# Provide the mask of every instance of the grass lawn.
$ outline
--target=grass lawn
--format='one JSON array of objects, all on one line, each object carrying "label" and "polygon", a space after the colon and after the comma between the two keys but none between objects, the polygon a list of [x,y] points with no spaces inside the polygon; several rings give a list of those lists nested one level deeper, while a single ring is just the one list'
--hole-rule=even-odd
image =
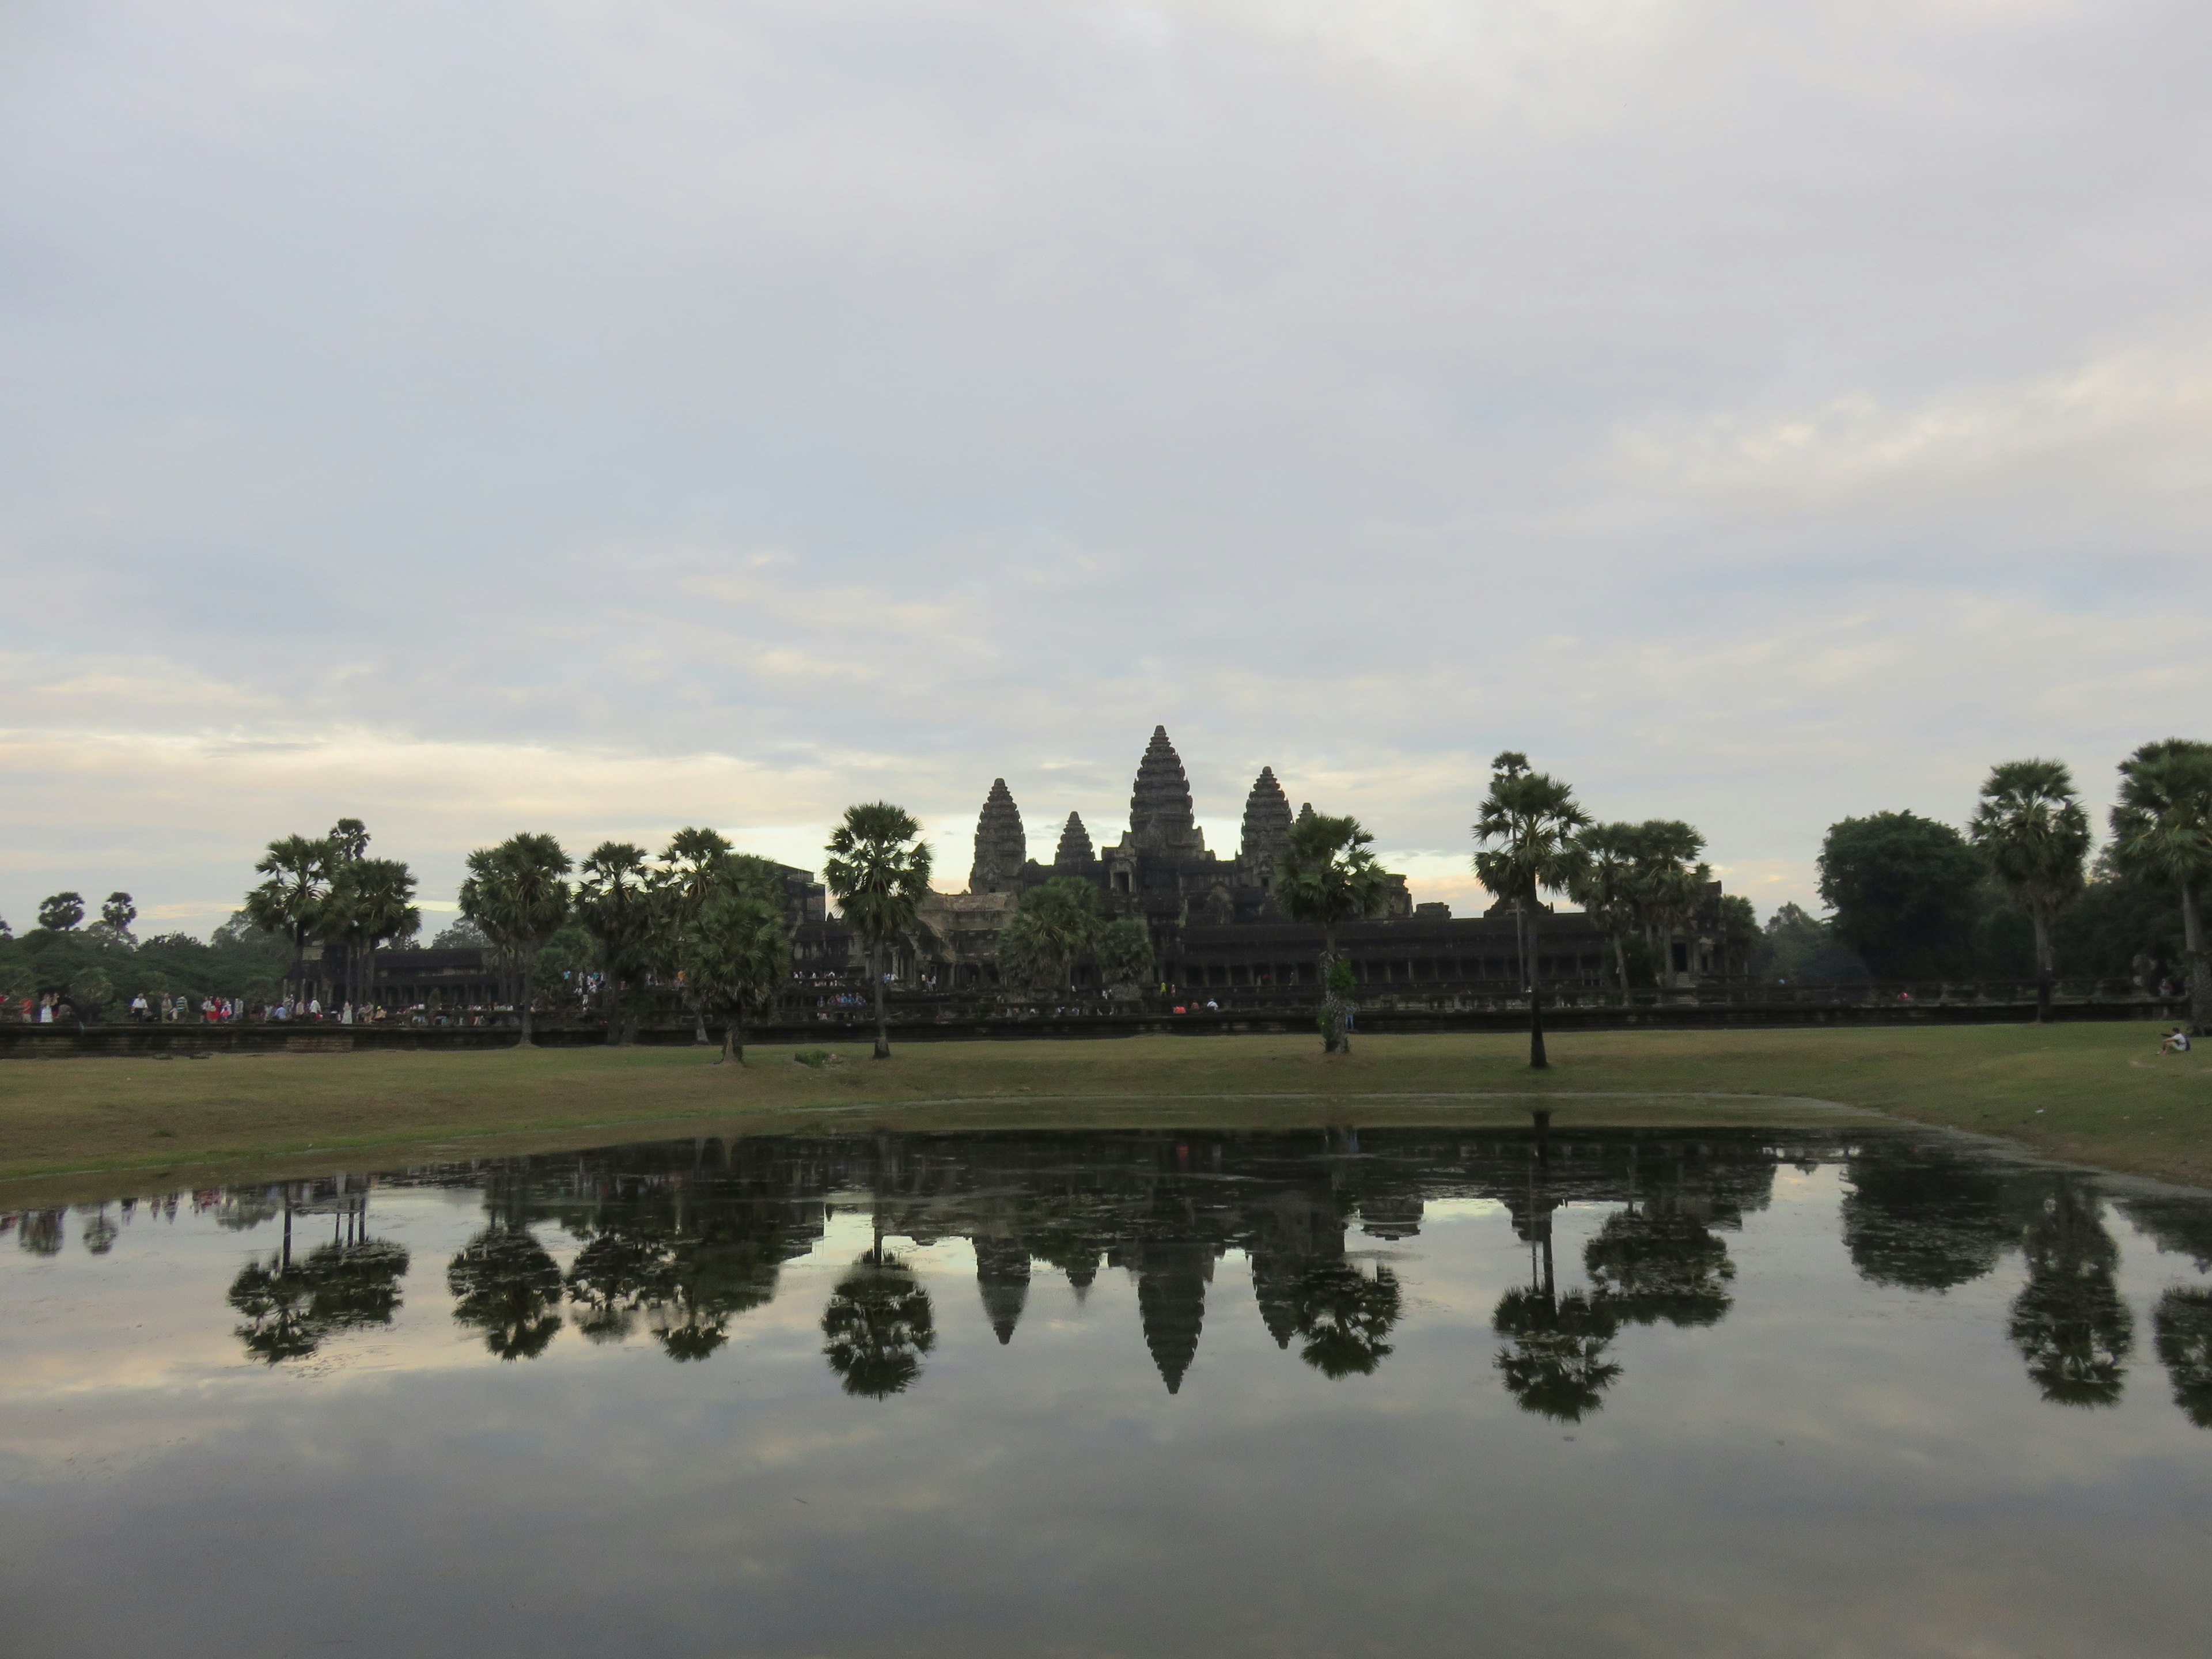
[{"label": "grass lawn", "polygon": [[787,1130],[1132,1126],[1294,1127],[1353,1123],[1524,1122],[1534,1096],[1549,1097],[1559,1125],[1776,1122],[1832,1114],[1820,1101],[2007,1137],[2053,1157],[2212,1188],[2212,1056],[2157,1057],[2154,1026],[2124,1024],[1725,1032],[1619,1032],[1555,1036],[1548,1073],[1527,1071],[1525,1038],[1486,1035],[1358,1036],[1352,1055],[1325,1060],[1311,1036],[1224,1036],[908,1044],[886,1063],[869,1060],[867,1041],[830,1044],[838,1063],[817,1070],[793,1063],[791,1048],[755,1048],[744,1069],[709,1065],[714,1050],[582,1048],[446,1054],[221,1055],[201,1060],[89,1058],[0,1064],[0,1203],[88,1198],[226,1175],[300,1173],[666,1135]]}]

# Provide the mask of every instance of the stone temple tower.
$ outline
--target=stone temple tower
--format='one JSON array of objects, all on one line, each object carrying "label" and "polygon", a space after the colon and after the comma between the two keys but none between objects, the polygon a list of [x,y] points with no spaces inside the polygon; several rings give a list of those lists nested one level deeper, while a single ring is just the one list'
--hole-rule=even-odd
[{"label": "stone temple tower", "polygon": [[1087,865],[1095,861],[1096,856],[1092,842],[1079,813],[1071,811],[1062,831],[1054,861],[1055,867]]},{"label": "stone temple tower", "polygon": [[1180,856],[1200,856],[1204,853],[1203,836],[1195,825],[1193,805],[1183,767],[1163,726],[1157,726],[1139,763],[1131,798],[1130,842],[1137,850]]},{"label": "stone temple tower", "polygon": [[968,890],[972,894],[1018,891],[1020,874],[1026,858],[1025,834],[1019,811],[1003,778],[994,780],[981,812],[974,842],[974,859]]},{"label": "stone temple tower", "polygon": [[1264,768],[1252,786],[1243,815],[1240,858],[1252,871],[1264,874],[1270,872],[1286,844],[1294,821],[1285,796],[1270,768]]}]

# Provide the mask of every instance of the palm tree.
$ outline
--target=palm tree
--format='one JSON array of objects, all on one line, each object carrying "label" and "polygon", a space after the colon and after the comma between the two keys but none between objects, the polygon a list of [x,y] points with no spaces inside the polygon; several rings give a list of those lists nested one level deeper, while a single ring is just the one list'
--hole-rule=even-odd
[{"label": "palm tree", "polygon": [[329,842],[295,835],[272,841],[254,870],[267,878],[245,896],[243,908],[253,924],[264,932],[289,938],[296,957],[303,952],[306,941],[320,926],[322,908],[328,896],[333,855]]},{"label": "palm tree", "polygon": [[1577,837],[1581,854],[1568,895],[1605,933],[1613,945],[1623,1006],[1629,1004],[1632,996],[1625,948],[1626,936],[1638,920],[1638,825],[1619,822],[1589,825]]},{"label": "palm tree", "polygon": [[716,888],[708,893],[678,947],[680,966],[702,1011],[710,1007],[720,1015],[724,1027],[723,1051],[715,1063],[743,1063],[744,1024],[748,1011],[771,1008],[790,975],[792,950],[781,886],[773,866],[764,860],[734,854],[722,860]]},{"label": "palm tree", "polygon": [[913,927],[918,905],[929,891],[932,857],[919,821],[897,805],[881,802],[849,806],[827,846],[826,884],[837,900],[845,922],[859,935],[867,952],[874,992],[877,1032],[873,1058],[890,1057],[884,999],[885,952]]},{"label": "palm tree", "polygon": [[2057,761],[2032,759],[2003,763],[1994,768],[1984,785],[1968,835],[2015,902],[2026,910],[2033,924],[2038,982],[2037,1023],[2049,1023],[2055,967],[2049,929],[2055,913],[2082,890],[2091,836],[2089,819],[2078,799],[2068,767]]},{"label": "palm tree", "polygon": [[323,911],[322,930],[326,937],[348,946],[349,974],[354,981],[353,1001],[374,1002],[377,952],[386,945],[413,936],[420,927],[421,913],[412,902],[417,881],[404,860],[360,858],[337,864]]},{"label": "palm tree", "polygon": [[600,844],[581,862],[577,907],[580,920],[599,943],[602,968],[608,980],[610,1040],[619,1045],[635,1041],[635,1018],[626,998],[634,976],[639,973],[653,922],[652,874],[644,849],[633,843],[606,842]]},{"label": "palm tree", "polygon": [[[1016,915],[1005,932],[1013,933],[1016,955],[1027,951],[1040,966],[1050,966],[1056,981],[1073,989],[1076,963],[1096,944],[1103,927],[1095,886],[1079,877],[1063,877],[1052,879],[1023,895]],[[1007,944],[1002,933],[1001,951],[1004,954]]]},{"label": "palm tree", "polygon": [[2124,871],[2146,879],[2174,884],[2179,890],[2190,985],[2192,1028],[2199,1036],[2212,1033],[2212,974],[2208,969],[2198,891],[2212,881],[2212,744],[2176,738],[2146,744],[2122,765],[2120,799],[2111,813],[2114,860]]},{"label": "palm tree", "polygon": [[[671,972],[679,974],[683,941],[696,925],[702,908],[721,881],[721,864],[732,852],[732,843],[713,829],[693,826],[677,830],[663,852],[655,891],[659,913],[657,927],[660,955]],[[695,1014],[694,1045],[708,1044],[704,1008],[688,979],[679,988],[684,1004]]]},{"label": "palm tree", "polygon": [[1635,868],[1632,884],[1635,909],[1656,960],[1655,979],[1673,970],[1673,945],[1676,932],[1693,927],[1704,901],[1711,870],[1698,860],[1705,845],[1704,836],[1692,825],[1678,820],[1647,820],[1633,828]]},{"label": "palm tree", "polygon": [[1530,1018],[1530,1067],[1548,1069],[1541,1016],[1540,978],[1535,946],[1541,892],[1568,890],[1577,879],[1582,859],[1576,836],[1590,823],[1565,783],[1530,769],[1525,755],[1506,750],[1494,759],[1490,789],[1473,831],[1481,848],[1474,856],[1474,869],[1485,888],[1510,903],[1521,928]]},{"label": "palm tree", "polygon": [[1353,817],[1303,814],[1293,824],[1275,865],[1275,898],[1281,910],[1294,920],[1320,926],[1324,941],[1316,967],[1323,999],[1320,1022],[1325,1053],[1350,1053],[1345,1023],[1350,1007],[1344,993],[1350,988],[1339,970],[1336,930],[1344,922],[1369,915],[1381,904],[1388,878],[1369,848],[1374,838]]},{"label": "palm tree", "polygon": [[532,965],[535,957],[566,919],[572,895],[566,877],[572,861],[552,836],[524,832],[495,847],[474,850],[467,859],[468,875],[459,893],[461,914],[481,928],[511,964],[519,986],[520,1046],[532,1046]]}]

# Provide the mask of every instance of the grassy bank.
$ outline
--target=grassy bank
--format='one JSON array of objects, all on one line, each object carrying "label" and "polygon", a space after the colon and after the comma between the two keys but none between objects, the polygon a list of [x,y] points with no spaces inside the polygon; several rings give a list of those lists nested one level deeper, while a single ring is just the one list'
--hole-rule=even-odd
[{"label": "grassy bank", "polygon": [[1268,1036],[915,1044],[884,1064],[869,1061],[866,1042],[836,1045],[837,1063],[817,1070],[793,1063],[790,1049],[756,1049],[744,1070],[707,1064],[712,1054],[691,1049],[600,1049],[21,1061],[0,1068],[0,1198],[92,1196],[217,1170],[328,1169],[514,1148],[599,1144],[623,1138],[765,1130],[1188,1125],[1282,1127],[1352,1122],[1525,1121],[1532,1095],[1549,1096],[1560,1124],[1747,1122],[1818,1114],[1817,1100],[2008,1137],[2047,1155],[2212,1188],[2212,1065],[2205,1054],[2160,1060],[2151,1028],[2135,1025],[1567,1035],[1553,1040],[1552,1072],[1528,1073],[1523,1038],[1459,1035],[1362,1037],[1352,1056],[1325,1060],[1310,1037]]}]

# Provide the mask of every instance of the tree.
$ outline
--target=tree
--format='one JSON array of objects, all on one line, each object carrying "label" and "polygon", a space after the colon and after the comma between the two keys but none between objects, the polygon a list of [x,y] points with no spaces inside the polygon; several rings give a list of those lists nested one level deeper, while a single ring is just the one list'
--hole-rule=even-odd
[{"label": "tree", "polygon": [[[661,855],[662,866],[654,883],[655,914],[653,934],[659,958],[672,976],[681,974],[678,958],[683,943],[696,923],[701,909],[719,881],[722,862],[732,851],[732,842],[712,829],[693,826],[678,830]],[[695,1021],[694,1043],[703,1047],[708,1041],[705,1023],[706,1012],[690,982],[683,981],[680,993]]]},{"label": "tree", "polygon": [[2082,891],[2091,836],[2090,821],[2077,796],[2069,769],[2061,762],[2032,759],[1996,765],[1984,783],[1968,835],[2013,901],[2027,914],[2033,929],[2038,988],[2038,1023],[2049,1023],[2055,966],[2050,927],[2057,911]]},{"label": "tree", "polygon": [[1058,877],[1024,893],[1010,927],[1018,921],[1016,954],[1029,956],[1039,968],[1050,969],[1056,982],[1073,988],[1076,963],[1097,942],[1103,925],[1095,887],[1079,877]]},{"label": "tree", "polygon": [[1711,877],[1708,867],[1698,860],[1705,848],[1705,838],[1693,826],[1678,820],[1648,820],[1633,827],[1632,836],[1633,869],[1630,886],[1633,908],[1654,958],[1655,983],[1663,983],[1661,976],[1673,970],[1672,947],[1676,933],[1695,927]]},{"label": "tree", "polygon": [[2146,744],[2122,765],[2120,798],[2110,814],[2115,861],[2123,870],[2179,890],[2193,1029],[2198,1036],[2212,1034],[2212,969],[2208,967],[2199,895],[2212,883],[2212,744],[2176,738]]},{"label": "tree", "polygon": [[38,909],[39,927],[58,933],[73,930],[81,922],[85,913],[84,902],[81,895],[72,890],[51,896],[41,902]]},{"label": "tree", "polygon": [[131,894],[122,891],[116,891],[110,894],[101,906],[101,920],[116,937],[129,943],[131,926],[138,915]]},{"label": "tree", "polygon": [[[325,936],[337,939],[348,947],[355,1001],[374,1003],[378,951],[386,946],[412,937],[419,931],[422,913],[413,902],[417,880],[404,861],[363,857],[337,863],[323,908]],[[359,956],[358,969],[349,958]]]},{"label": "tree", "polygon": [[1352,817],[1302,816],[1291,826],[1275,867],[1275,898],[1279,908],[1291,919],[1319,926],[1324,937],[1316,971],[1323,998],[1320,1022],[1325,1053],[1350,1053],[1345,1022],[1350,1007],[1338,974],[1337,930],[1343,923],[1370,915],[1382,902],[1388,878],[1370,848],[1374,838]]},{"label": "tree", "polygon": [[1094,949],[1102,982],[1107,985],[1133,985],[1145,981],[1150,975],[1155,960],[1149,930],[1140,918],[1125,917],[1109,923],[1101,930]]},{"label": "tree", "polygon": [[716,1063],[743,1064],[744,1026],[749,1013],[770,1010],[790,975],[792,953],[780,880],[772,863],[747,855],[732,854],[721,860],[715,882],[679,946],[679,959],[687,985],[694,988],[699,1008],[720,1016],[725,1028],[722,1051]]},{"label": "tree", "polygon": [[1636,825],[1623,822],[1588,825],[1576,838],[1580,854],[1568,890],[1569,896],[1606,935],[1613,946],[1620,988],[1624,1006],[1632,1000],[1625,941],[1640,918],[1638,858],[1641,843]]},{"label": "tree", "polygon": [[1769,919],[1764,929],[1763,947],[1767,971],[1777,978],[1797,984],[1827,983],[1863,981],[1869,975],[1863,960],[1834,936],[1832,926],[1792,902],[1782,904]]},{"label": "tree", "polygon": [[98,1019],[116,995],[112,982],[106,972],[96,967],[82,969],[70,978],[69,993],[81,1024]]},{"label": "tree", "polygon": [[1541,994],[1535,939],[1543,892],[1568,890],[1578,878],[1581,857],[1577,836],[1590,823],[1565,783],[1530,769],[1525,755],[1507,750],[1494,758],[1490,788],[1473,831],[1480,849],[1474,855],[1474,869],[1485,888],[1509,903],[1516,917],[1528,979],[1531,1069],[1548,1069],[1541,1016]]},{"label": "tree", "polygon": [[272,841],[254,870],[266,878],[245,896],[244,912],[256,927],[289,939],[295,959],[303,954],[305,944],[319,926],[322,907],[327,896],[333,853],[328,842],[295,835]]},{"label": "tree", "polygon": [[517,1003],[520,1023],[520,1046],[532,1044],[532,1007],[534,957],[566,919],[571,896],[566,877],[572,862],[553,836],[525,832],[492,848],[477,849],[467,858],[468,874],[458,895],[462,915],[480,927],[508,962],[520,983]]},{"label": "tree", "polygon": [[829,843],[824,880],[838,902],[843,919],[862,940],[870,964],[877,1023],[874,1059],[890,1058],[884,988],[886,951],[913,926],[920,902],[928,894],[932,858],[918,821],[900,807],[884,802],[850,806]]},{"label": "tree", "polygon": [[635,1042],[636,1019],[630,999],[645,970],[654,917],[651,872],[644,850],[633,843],[604,842],[581,862],[576,909],[579,920],[598,943],[601,970],[606,975],[610,1039],[619,1045]]},{"label": "tree", "polygon": [[1835,936],[1862,955],[1876,979],[1942,978],[1967,968],[1978,888],[1985,876],[1984,862],[1957,830],[1907,811],[1841,820],[1829,829],[1819,860],[1820,897],[1833,909]]}]

